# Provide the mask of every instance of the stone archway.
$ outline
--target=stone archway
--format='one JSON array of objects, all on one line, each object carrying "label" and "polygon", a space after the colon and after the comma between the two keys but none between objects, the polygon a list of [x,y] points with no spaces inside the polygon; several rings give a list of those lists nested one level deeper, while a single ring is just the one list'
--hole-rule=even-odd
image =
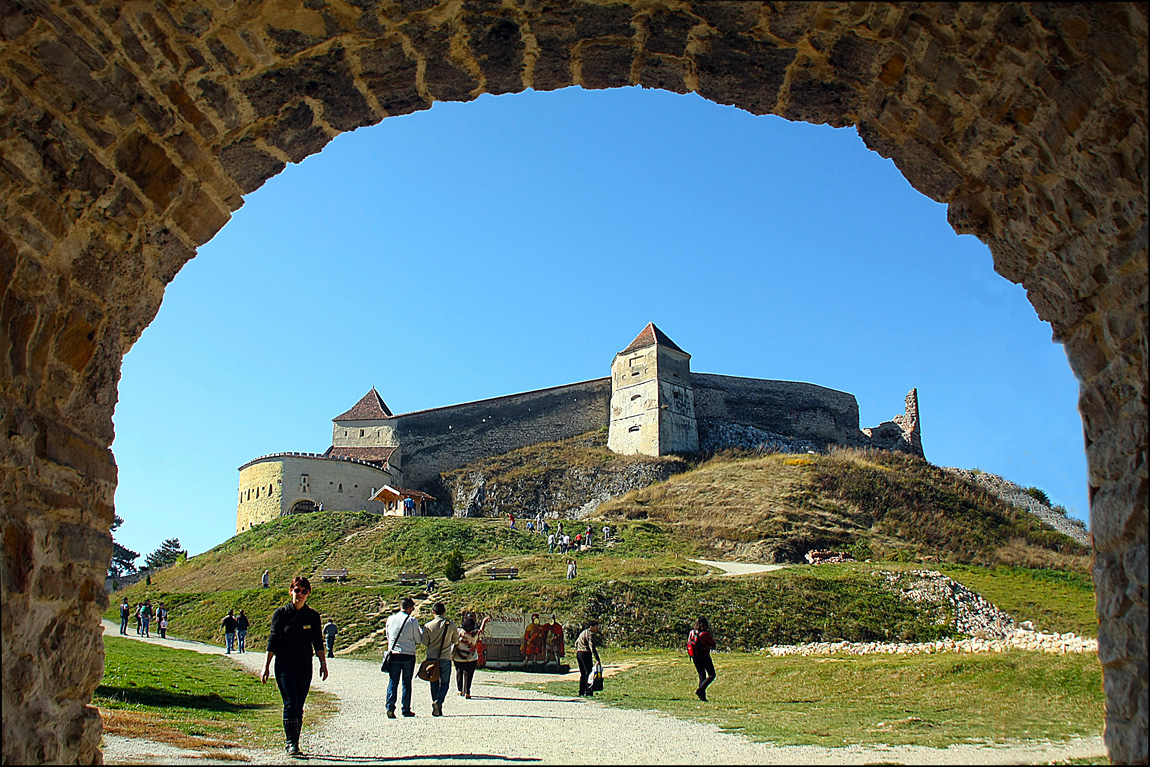
[{"label": "stone archway", "polygon": [[1039,316],[1050,322],[1080,382],[1096,556],[1095,579],[1107,702],[1106,743],[1113,761],[1147,760],[1147,157],[1147,12],[1144,5],[707,3],[688,0],[222,0],[139,0],[89,5],[47,0],[11,0],[0,7],[0,183],[2,187],[0,416],[7,435],[0,472],[3,484],[3,760],[11,763],[97,761],[100,721],[86,702],[102,675],[102,647],[96,621],[108,602],[102,588],[117,471],[109,448],[121,357],[157,312],[166,284],[256,188],[286,166],[320,150],[335,134],[447,101],[469,101],[482,93],[635,85],[701,94],[712,101],[795,120],[856,126],[868,147],[893,160],[914,187],[948,206],[951,225],[988,243],[998,273],[1025,286]]}]

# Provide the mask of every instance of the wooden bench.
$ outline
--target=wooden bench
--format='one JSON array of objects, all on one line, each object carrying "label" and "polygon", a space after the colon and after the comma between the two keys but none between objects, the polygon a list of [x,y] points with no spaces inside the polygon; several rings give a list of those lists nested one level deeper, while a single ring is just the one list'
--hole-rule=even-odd
[{"label": "wooden bench", "polygon": [[334,580],[343,581],[347,579],[349,572],[345,567],[344,569],[324,569],[321,573],[321,578],[325,581],[330,581]]},{"label": "wooden bench", "polygon": [[487,569],[488,578],[495,579],[502,577],[512,579],[516,577],[519,569],[515,567],[501,568],[492,567]]},{"label": "wooden bench", "polygon": [[413,573],[401,572],[398,576],[401,585],[421,585],[427,581],[427,573]]}]

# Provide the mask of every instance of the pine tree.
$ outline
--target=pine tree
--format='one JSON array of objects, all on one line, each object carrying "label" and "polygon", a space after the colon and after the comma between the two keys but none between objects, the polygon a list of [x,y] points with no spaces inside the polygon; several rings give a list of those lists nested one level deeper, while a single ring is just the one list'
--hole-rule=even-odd
[{"label": "pine tree", "polygon": [[182,558],[186,558],[187,552],[180,548],[180,543],[178,538],[172,538],[164,541],[159,548],[147,556],[145,564],[148,569],[156,569],[174,563]]},{"label": "pine tree", "polygon": [[[135,561],[141,554],[129,549],[116,542],[113,535],[113,553],[107,570],[108,577],[117,578],[137,571]],[[116,514],[110,529],[113,532],[122,525],[124,520]]]}]

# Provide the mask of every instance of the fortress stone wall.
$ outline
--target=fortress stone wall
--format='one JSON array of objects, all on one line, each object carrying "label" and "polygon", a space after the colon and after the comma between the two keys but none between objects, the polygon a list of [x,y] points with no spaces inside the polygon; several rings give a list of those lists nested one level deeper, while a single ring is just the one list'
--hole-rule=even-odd
[{"label": "fortress stone wall", "polygon": [[450,471],[478,459],[542,442],[563,439],[607,426],[612,384],[608,377],[584,382],[395,416],[393,430],[394,440],[402,447],[404,479],[411,487],[419,487],[437,479],[440,472]]},{"label": "fortress stone wall", "polygon": [[369,500],[380,487],[398,482],[393,473],[366,462],[328,457],[319,454],[281,453],[259,457],[240,468],[239,497],[237,507],[237,533],[291,512],[298,502],[303,502],[333,510],[365,510],[383,514],[384,503]]}]

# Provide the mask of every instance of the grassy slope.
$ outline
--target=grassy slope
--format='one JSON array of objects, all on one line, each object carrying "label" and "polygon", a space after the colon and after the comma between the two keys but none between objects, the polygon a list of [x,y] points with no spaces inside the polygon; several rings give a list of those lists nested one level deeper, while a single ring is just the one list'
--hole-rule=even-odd
[{"label": "grassy slope", "polygon": [[1088,572],[1089,550],[1028,515],[921,459],[897,453],[841,450],[825,455],[771,455],[749,458],[717,457],[694,470],[603,504],[596,515],[611,520],[648,519],[671,527],[679,537],[710,549],[715,556],[734,551],[741,557],[765,561],[798,562],[809,549],[851,550],[857,557],[899,561],[934,560],[971,564],[1049,567]]}]

